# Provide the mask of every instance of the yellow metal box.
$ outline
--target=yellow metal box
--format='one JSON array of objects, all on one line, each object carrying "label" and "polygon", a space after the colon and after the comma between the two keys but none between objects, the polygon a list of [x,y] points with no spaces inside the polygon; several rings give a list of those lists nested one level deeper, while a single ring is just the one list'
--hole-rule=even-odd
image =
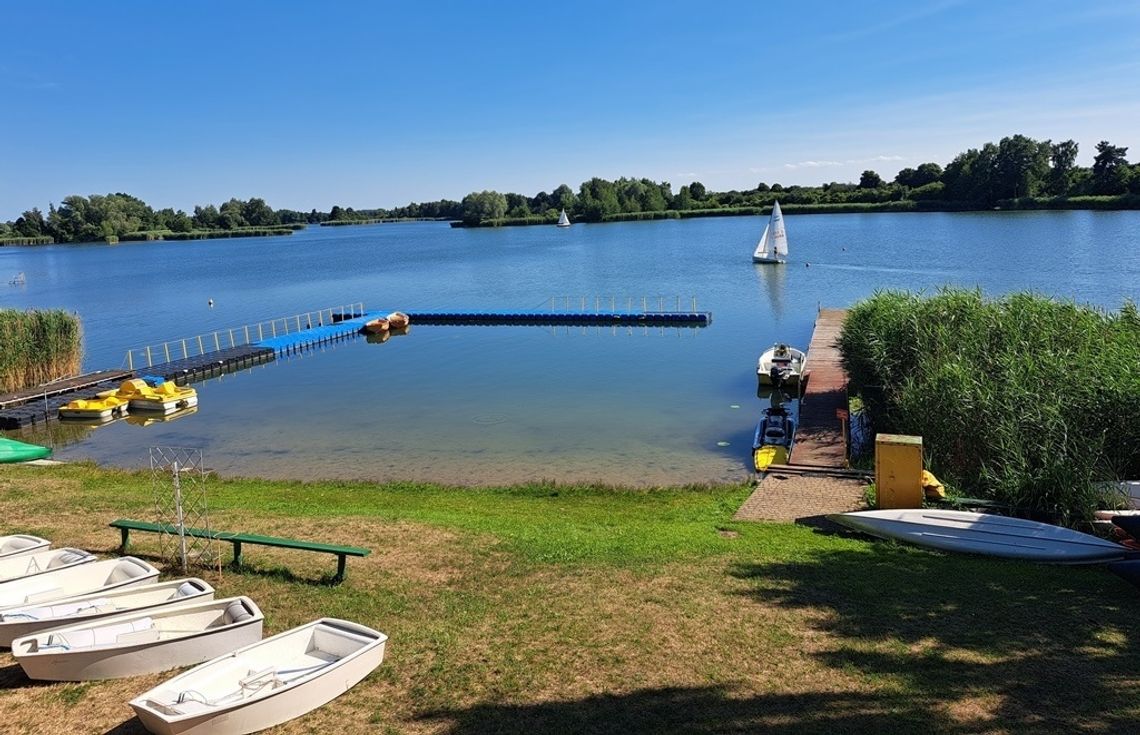
[{"label": "yellow metal box", "polygon": [[877,505],[879,509],[920,508],[923,503],[922,477],[923,463],[922,437],[918,436],[882,434],[876,436],[875,469]]}]

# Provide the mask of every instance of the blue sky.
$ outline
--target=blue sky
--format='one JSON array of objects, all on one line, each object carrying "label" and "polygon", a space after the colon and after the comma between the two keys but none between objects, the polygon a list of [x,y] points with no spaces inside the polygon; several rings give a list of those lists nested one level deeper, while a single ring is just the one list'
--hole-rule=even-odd
[{"label": "blue sky", "polygon": [[867,167],[890,179],[901,168],[932,160],[943,165],[964,149],[1016,133],[1080,143],[1080,164],[1089,165],[1099,139],[1130,147],[1129,160],[1140,161],[1140,2],[975,0],[787,3],[747,2],[587,2],[550,4],[477,2],[8,2],[3,5],[5,38],[0,57],[0,219],[73,195],[127,191],[158,207],[182,208],[260,195],[276,208],[387,207],[490,189],[528,194],[597,177],[642,176],[679,185],[698,179],[711,189],[753,188],[759,181],[801,184],[856,180]]}]

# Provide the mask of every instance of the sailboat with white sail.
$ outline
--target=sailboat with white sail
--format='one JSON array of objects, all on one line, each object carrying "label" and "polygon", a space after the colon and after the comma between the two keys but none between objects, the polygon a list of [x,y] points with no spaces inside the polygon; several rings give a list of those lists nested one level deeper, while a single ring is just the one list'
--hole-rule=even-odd
[{"label": "sailboat with white sail", "polygon": [[560,213],[559,218],[557,223],[557,227],[570,227],[571,223],[564,209],[562,209]]},{"label": "sailboat with white sail", "polygon": [[753,254],[753,263],[786,263],[788,250],[786,233],[781,210],[778,202],[775,202],[768,222]]}]

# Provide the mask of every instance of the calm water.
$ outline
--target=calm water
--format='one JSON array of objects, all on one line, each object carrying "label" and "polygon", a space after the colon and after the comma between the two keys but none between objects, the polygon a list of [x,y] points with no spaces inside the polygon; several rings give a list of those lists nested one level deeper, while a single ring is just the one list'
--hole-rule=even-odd
[{"label": "calm water", "polygon": [[[715,317],[705,330],[414,326],[410,334],[376,345],[361,339],[197,385],[201,405],[196,415],[143,427],[117,421],[65,446],[58,436],[57,458],[88,458],[125,467],[145,467],[150,445],[203,448],[208,465],[223,473],[302,478],[417,479],[472,484],[548,479],[645,485],[738,480],[747,474],[752,430],[762,404],[756,399],[754,367],[758,353],[778,339],[806,348],[817,306],[846,306],[880,288],[934,289],[945,284],[980,287],[991,296],[1025,288],[1114,309],[1140,291],[1140,212],[1039,212],[962,214],[787,215],[792,262],[783,267],[754,267],[749,257],[764,224],[760,217],[458,231],[438,222],[309,229],[289,237],[174,243],[0,248],[0,307],[60,307],[80,313],[85,331],[85,369],[120,367],[127,349],[345,303],[363,302],[368,310],[529,310],[549,308],[552,298],[609,302],[696,305]],[[26,286],[8,286],[7,280],[23,270]]]}]

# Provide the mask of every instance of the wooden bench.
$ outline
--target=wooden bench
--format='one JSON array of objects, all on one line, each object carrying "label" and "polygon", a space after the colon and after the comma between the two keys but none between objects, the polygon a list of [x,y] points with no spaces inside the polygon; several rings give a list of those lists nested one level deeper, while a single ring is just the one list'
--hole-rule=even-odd
[{"label": "wooden bench", "polygon": [[[228,532],[187,527],[183,529],[186,535],[231,543],[234,549],[233,566],[240,569],[243,563],[242,544],[250,544],[313,551],[334,554],[338,557],[337,573],[334,578],[335,584],[344,580],[346,573],[346,556],[364,557],[371,553],[367,548],[322,543],[253,534]],[[126,554],[129,546],[129,535],[131,531],[162,533],[178,535],[178,528],[172,525],[125,519],[117,519],[108,525],[120,530],[121,537],[120,554]]]}]

